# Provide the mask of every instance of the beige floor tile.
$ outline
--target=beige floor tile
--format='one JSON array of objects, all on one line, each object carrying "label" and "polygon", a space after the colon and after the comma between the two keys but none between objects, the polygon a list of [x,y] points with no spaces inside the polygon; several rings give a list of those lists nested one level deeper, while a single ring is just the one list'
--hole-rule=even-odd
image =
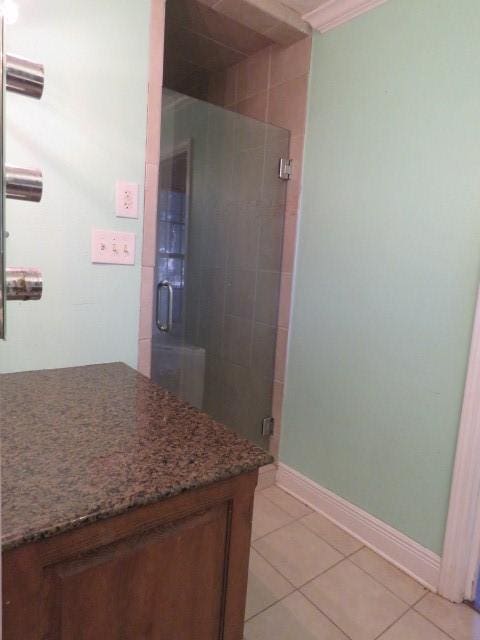
[{"label": "beige floor tile", "polygon": [[292,521],[293,519],[289,514],[266,498],[259,493],[255,495],[252,528],[252,541],[267,534]]},{"label": "beige floor tile", "polygon": [[263,556],[291,582],[298,587],[304,584],[339,561],[342,557],[338,552],[301,524],[294,522],[252,543],[254,548]]},{"label": "beige floor tile", "polygon": [[245,618],[248,619],[260,612],[293,591],[292,585],[253,549],[251,549],[250,558],[246,610]]},{"label": "beige floor tile", "polygon": [[466,605],[460,604],[454,604],[434,594],[427,594],[415,607],[418,611],[451,636],[456,640],[480,640],[480,615]]},{"label": "beige floor tile", "polygon": [[346,636],[306,599],[299,592],[295,592],[246,623],[244,634],[246,640],[347,640]]},{"label": "beige floor tile", "polygon": [[323,574],[302,588],[302,592],[308,597],[353,640],[373,640],[407,610],[408,606],[370,576],[347,559]]},{"label": "beige floor tile", "polygon": [[420,615],[412,610],[410,610],[397,622],[388,630],[380,636],[379,640],[450,640],[450,638],[436,627]]},{"label": "beige floor tile", "polygon": [[406,574],[385,560],[380,556],[368,548],[364,548],[350,557],[351,561],[363,569],[373,577],[410,605],[414,604],[427,593],[426,589]]},{"label": "beige floor tile", "polygon": [[312,509],[311,509],[295,498],[291,496],[280,488],[275,486],[271,486],[262,491],[262,495],[295,518],[299,518],[308,514],[312,513]]},{"label": "beige floor tile", "polygon": [[301,519],[303,524],[322,538],[341,553],[345,555],[349,555],[362,548],[362,543],[357,540],[325,517],[317,513],[313,513]]}]

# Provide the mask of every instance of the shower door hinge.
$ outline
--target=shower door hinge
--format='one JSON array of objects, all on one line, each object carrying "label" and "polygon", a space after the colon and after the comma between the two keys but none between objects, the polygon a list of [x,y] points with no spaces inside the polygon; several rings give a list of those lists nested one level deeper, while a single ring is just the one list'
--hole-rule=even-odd
[{"label": "shower door hinge", "polygon": [[274,418],[270,416],[269,417],[265,417],[262,421],[262,436],[272,436],[274,432]]},{"label": "shower door hinge", "polygon": [[280,158],[279,165],[279,172],[278,177],[283,180],[288,180],[291,178],[293,171],[293,160],[285,158]]}]

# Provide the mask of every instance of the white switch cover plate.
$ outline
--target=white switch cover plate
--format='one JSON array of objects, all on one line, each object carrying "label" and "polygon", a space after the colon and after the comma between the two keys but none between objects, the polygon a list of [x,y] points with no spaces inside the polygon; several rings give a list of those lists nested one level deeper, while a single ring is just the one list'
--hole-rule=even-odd
[{"label": "white switch cover plate", "polygon": [[91,240],[91,259],[93,263],[100,263],[130,265],[135,264],[135,234],[128,232],[110,230],[92,229]]},{"label": "white switch cover plate", "polygon": [[138,183],[127,182],[123,181],[117,181],[116,184],[115,198],[116,204],[116,216],[119,217],[138,218],[138,199],[139,187]]}]

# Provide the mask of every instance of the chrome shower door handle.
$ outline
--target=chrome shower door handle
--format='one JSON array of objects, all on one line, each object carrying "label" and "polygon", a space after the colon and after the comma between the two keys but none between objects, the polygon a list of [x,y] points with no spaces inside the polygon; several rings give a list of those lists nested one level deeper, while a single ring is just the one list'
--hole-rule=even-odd
[{"label": "chrome shower door handle", "polygon": [[[173,324],[173,287],[167,280],[163,280],[157,284],[156,307],[156,323],[159,330],[165,332],[171,332]],[[159,316],[159,311],[160,293],[163,288],[167,288],[168,292],[167,324],[163,324]]]}]

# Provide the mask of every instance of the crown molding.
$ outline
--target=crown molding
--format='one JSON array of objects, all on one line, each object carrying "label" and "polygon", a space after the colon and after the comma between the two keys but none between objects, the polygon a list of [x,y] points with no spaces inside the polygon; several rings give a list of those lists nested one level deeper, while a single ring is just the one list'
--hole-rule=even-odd
[{"label": "crown molding", "polygon": [[303,19],[311,25],[314,29],[323,33],[340,25],[384,3],[387,0],[328,0],[322,3],[319,7],[303,15]]}]

